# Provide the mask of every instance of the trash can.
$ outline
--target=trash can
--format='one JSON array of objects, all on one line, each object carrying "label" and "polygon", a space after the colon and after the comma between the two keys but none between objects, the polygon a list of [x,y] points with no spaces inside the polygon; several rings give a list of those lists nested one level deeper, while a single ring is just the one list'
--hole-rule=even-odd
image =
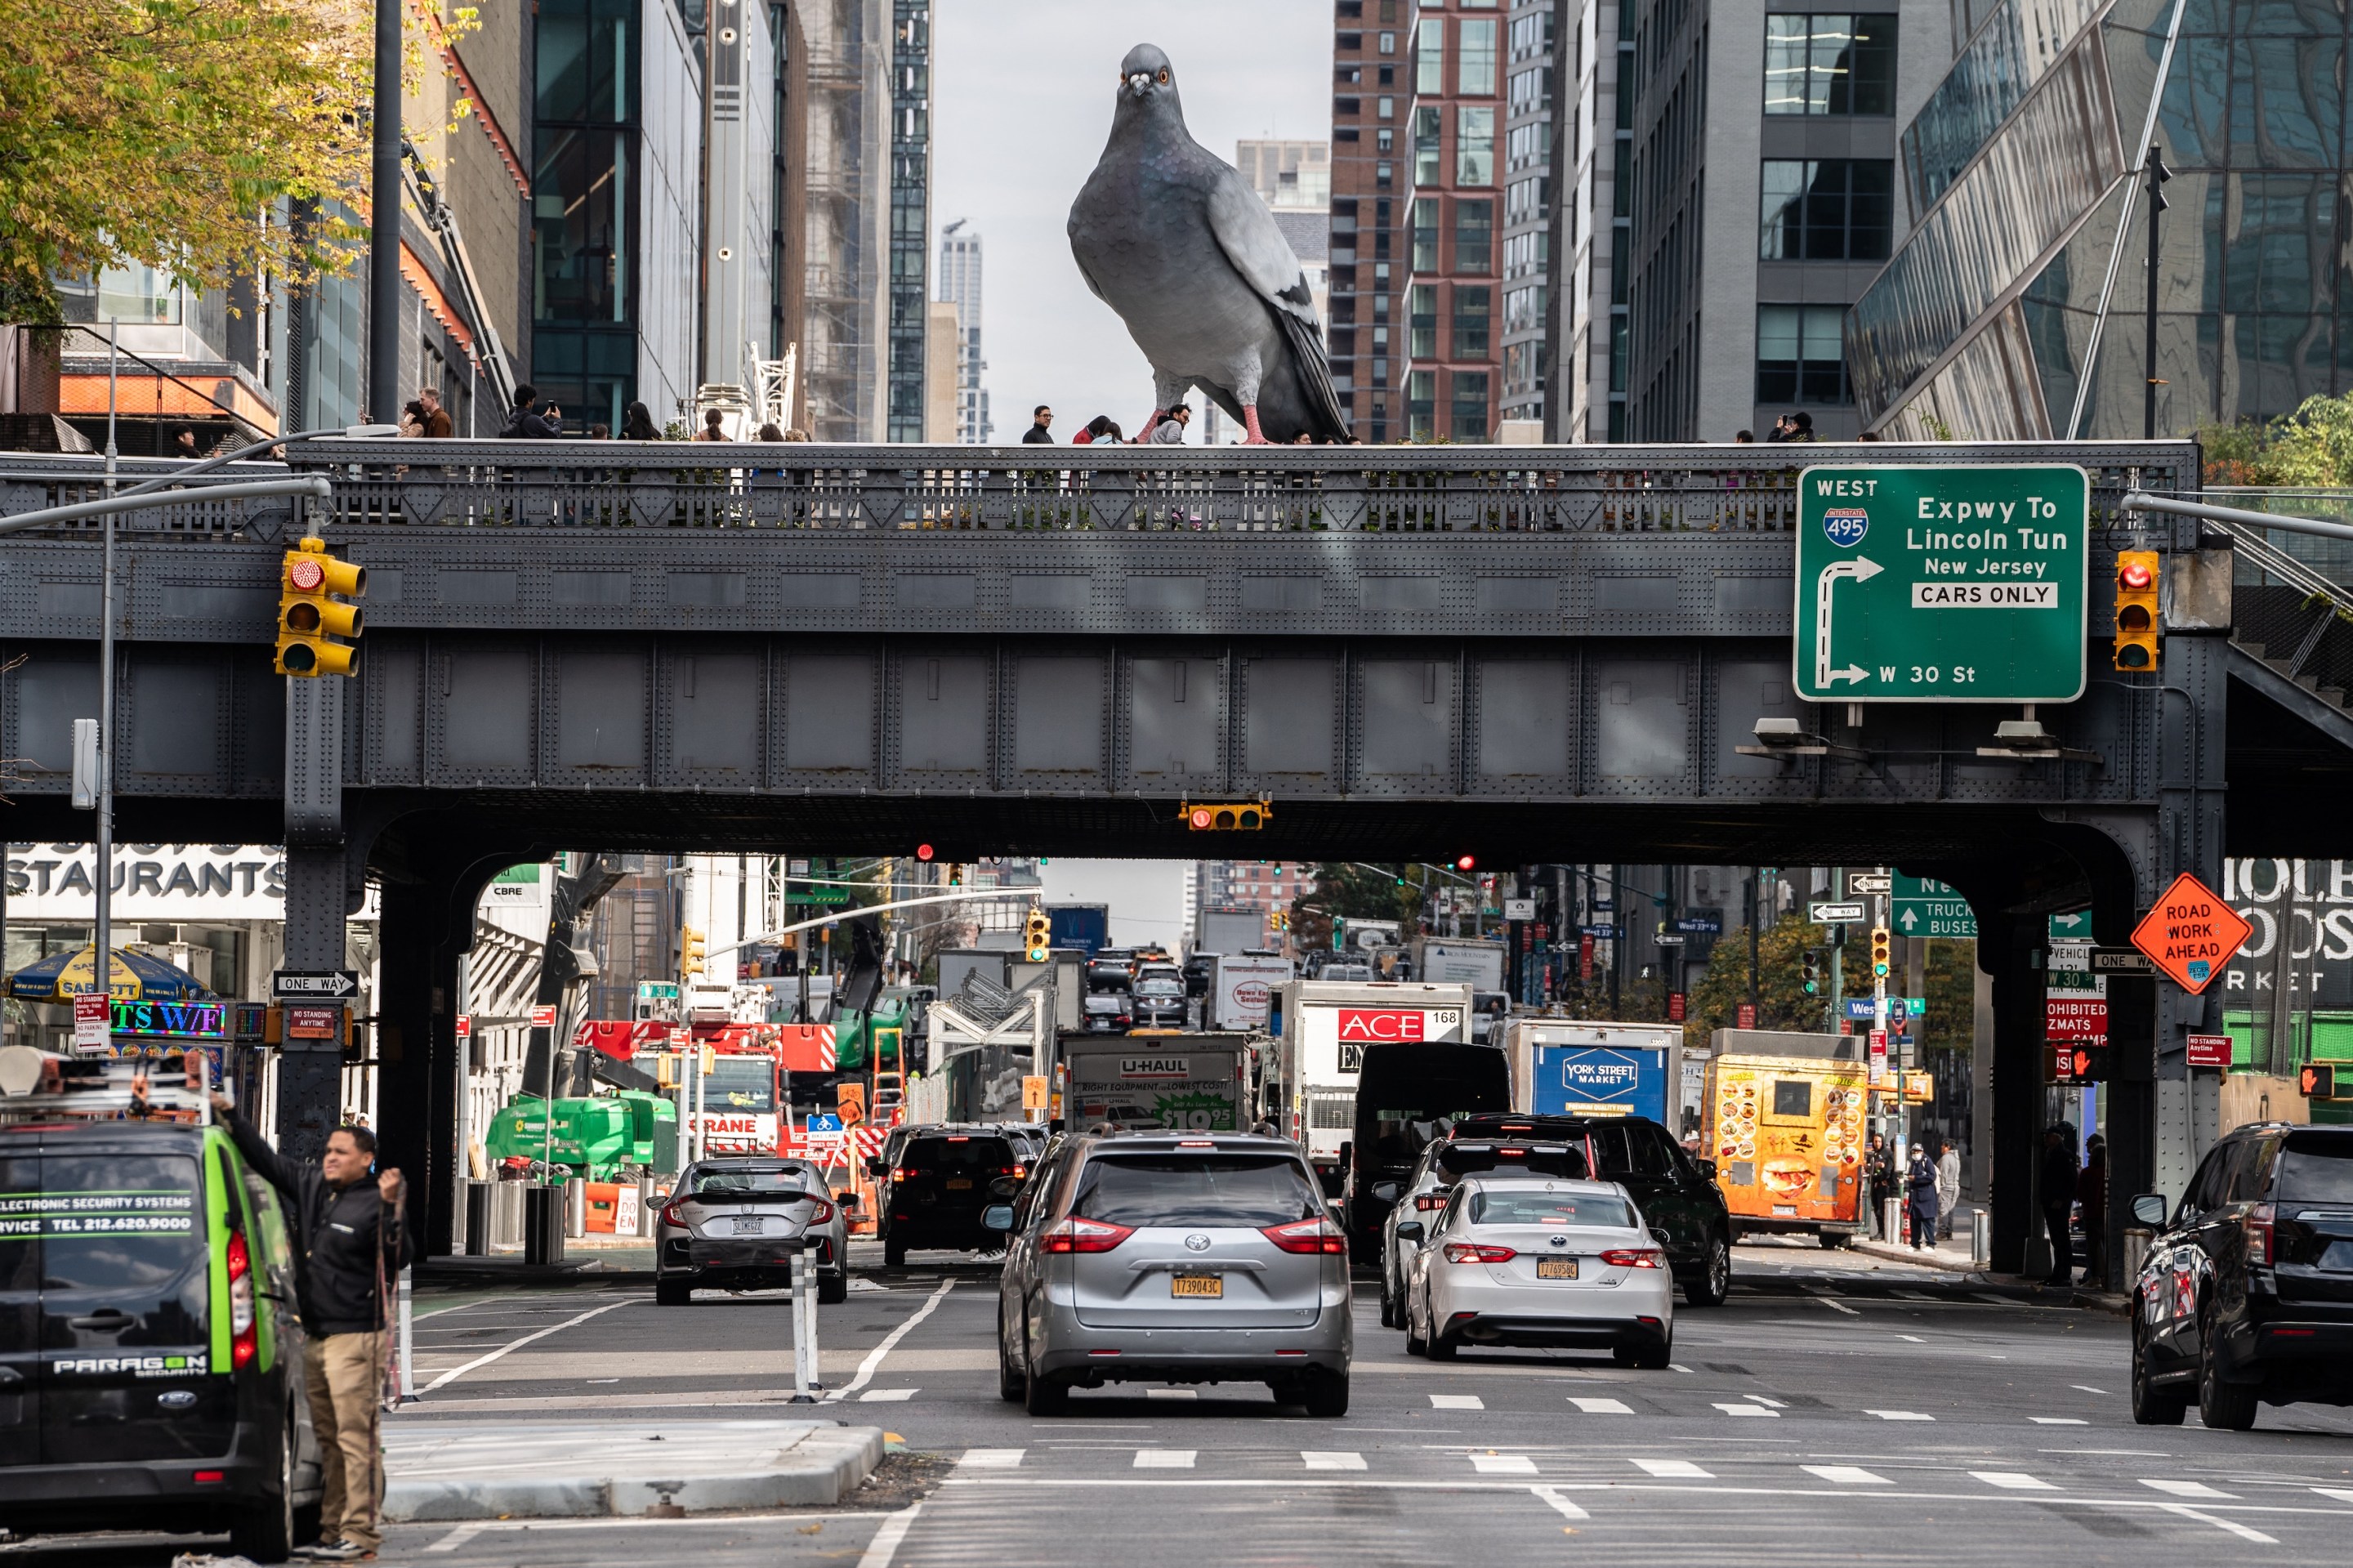
[{"label": "trash can", "polygon": [[565,1187],[549,1184],[531,1184],[524,1189],[524,1262],[534,1265],[553,1265],[564,1262],[565,1233]]}]

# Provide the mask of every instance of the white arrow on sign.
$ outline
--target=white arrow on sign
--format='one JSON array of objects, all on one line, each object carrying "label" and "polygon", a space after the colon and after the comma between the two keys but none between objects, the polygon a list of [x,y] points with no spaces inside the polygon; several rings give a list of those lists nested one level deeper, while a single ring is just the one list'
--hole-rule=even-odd
[{"label": "white arrow on sign", "polygon": [[1885,568],[1863,556],[1835,563],[1824,567],[1818,580],[1816,650],[1816,676],[1818,687],[1827,688],[1841,680],[1858,683],[1869,675],[1866,669],[1853,665],[1835,670],[1831,666],[1831,629],[1834,585],[1840,580],[1867,581]]},{"label": "white arrow on sign", "polygon": [[1905,906],[1898,918],[1897,922],[1908,935],[1918,924],[1918,917],[1915,911],[1911,906]]}]

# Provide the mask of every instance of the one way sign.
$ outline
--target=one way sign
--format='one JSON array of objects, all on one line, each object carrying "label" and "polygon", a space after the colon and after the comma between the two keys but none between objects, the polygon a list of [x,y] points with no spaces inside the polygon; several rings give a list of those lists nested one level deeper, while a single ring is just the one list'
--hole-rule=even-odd
[{"label": "one way sign", "polygon": [[353,997],[360,987],[357,971],[350,969],[322,970],[280,970],[272,972],[271,990],[273,999],[280,1001],[338,1001]]}]

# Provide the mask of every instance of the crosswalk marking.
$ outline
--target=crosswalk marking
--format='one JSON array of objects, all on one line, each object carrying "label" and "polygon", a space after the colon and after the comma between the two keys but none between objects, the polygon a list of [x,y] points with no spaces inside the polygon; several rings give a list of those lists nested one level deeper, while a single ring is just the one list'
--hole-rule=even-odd
[{"label": "crosswalk marking", "polygon": [[1191,1468],[1195,1467],[1198,1450],[1145,1448],[1136,1451],[1133,1467],[1140,1468]]},{"label": "crosswalk marking", "polygon": [[1432,1408],[1452,1410],[1484,1410],[1482,1397],[1474,1394],[1432,1393],[1429,1395]]},{"label": "crosswalk marking", "polygon": [[965,1451],[959,1462],[959,1468],[1008,1468],[1020,1467],[1027,1449],[1015,1447],[1011,1448],[976,1448]]},{"label": "crosswalk marking", "polygon": [[912,1388],[870,1389],[860,1393],[859,1399],[860,1403],[903,1402],[912,1399],[920,1390]]},{"label": "crosswalk marking", "polygon": [[1690,1461],[1679,1459],[1633,1458],[1630,1462],[1652,1477],[1662,1478],[1714,1478],[1713,1473]]},{"label": "crosswalk marking", "polygon": [[1473,1454],[1469,1457],[1476,1472],[1482,1474],[1515,1475],[1533,1475],[1536,1473],[1534,1458],[1525,1454]]},{"label": "crosswalk marking", "polygon": [[1742,1402],[1720,1402],[1714,1404],[1715,1408],[1728,1415],[1778,1418],[1778,1412],[1759,1404]]},{"label": "crosswalk marking", "polygon": [[2013,1299],[1989,1291],[1978,1290],[1970,1293],[1973,1297],[2000,1306],[2016,1308],[2022,1304]]},{"label": "crosswalk marking", "polygon": [[1622,1401],[1614,1398],[1570,1396],[1568,1401],[1585,1414],[1632,1414],[1631,1408]]},{"label": "crosswalk marking", "polygon": [[1989,1471],[1969,1471],[1973,1478],[1986,1484],[2005,1489],[2024,1490],[2057,1490],[2055,1487],[2037,1477],[2021,1472]]},{"label": "crosswalk marking", "polygon": [[1305,1468],[1311,1470],[1348,1471],[1364,1471],[1366,1467],[1365,1457],[1361,1453],[1351,1451],[1301,1451],[1301,1457]]},{"label": "crosswalk marking", "polygon": [[2089,1422],[2081,1418],[2073,1418],[2038,1416],[2029,1416],[2030,1423],[2037,1425],[2086,1425]]},{"label": "crosswalk marking", "polygon": [[2225,1499],[2236,1498],[2236,1494],[2225,1492],[2201,1482],[2188,1480],[2156,1478],[2141,1478],[2139,1485],[2177,1497]]},{"label": "crosswalk marking", "polygon": [[1862,1467],[1844,1465],[1803,1465],[1801,1468],[1823,1480],[1841,1485],[1888,1485],[1893,1483],[1886,1478]]},{"label": "crosswalk marking", "polygon": [[1558,1511],[1563,1517],[1577,1520],[1585,1520],[1591,1516],[1578,1505],[1563,1495],[1555,1488],[1538,1486],[1529,1489],[1535,1496]]},{"label": "crosswalk marking", "polygon": [[1894,1288],[1890,1291],[1893,1296],[1902,1298],[1919,1301],[1936,1302],[1942,1298],[1920,1291],[1902,1288]]},{"label": "crosswalk marking", "polygon": [[1873,1409],[1865,1412],[1885,1421],[1930,1422],[1936,1420],[1932,1415],[1909,1411]]},{"label": "crosswalk marking", "polygon": [[1747,1397],[1753,1403],[1778,1410],[1787,1408],[1785,1402],[1760,1394],[1753,1394]]}]

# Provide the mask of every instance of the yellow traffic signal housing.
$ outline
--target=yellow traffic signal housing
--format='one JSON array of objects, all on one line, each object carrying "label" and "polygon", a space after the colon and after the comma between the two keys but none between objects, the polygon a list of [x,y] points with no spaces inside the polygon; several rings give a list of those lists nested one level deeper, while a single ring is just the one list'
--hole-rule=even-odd
[{"label": "yellow traffic signal housing", "polygon": [[1873,974],[1875,979],[1885,979],[1891,972],[1891,932],[1887,927],[1873,927],[1871,936]]},{"label": "yellow traffic signal housing", "polygon": [[682,984],[704,971],[706,948],[703,933],[691,927],[681,927],[679,971]]},{"label": "yellow traffic signal housing", "polygon": [[1180,802],[1180,810],[1188,830],[1198,832],[1231,831],[1257,831],[1267,825],[1271,817],[1271,802],[1262,799],[1252,802],[1201,804]]},{"label": "yellow traffic signal housing", "polygon": [[332,557],[322,540],[311,535],[285,554],[281,568],[281,594],[275,667],[280,673],[306,677],[355,674],[359,651],[348,640],[357,640],[363,629],[363,613],[357,606],[344,601],[364,597],[366,588],[366,567]]},{"label": "yellow traffic signal housing", "polygon": [[2115,601],[2114,667],[2128,671],[2152,671],[2157,667],[2159,635],[2159,555],[2153,551],[2119,551],[2117,557]]},{"label": "yellow traffic signal housing", "polygon": [[1046,962],[1050,955],[1050,921],[1043,909],[1033,907],[1029,911],[1025,923],[1025,957],[1029,962]]}]

